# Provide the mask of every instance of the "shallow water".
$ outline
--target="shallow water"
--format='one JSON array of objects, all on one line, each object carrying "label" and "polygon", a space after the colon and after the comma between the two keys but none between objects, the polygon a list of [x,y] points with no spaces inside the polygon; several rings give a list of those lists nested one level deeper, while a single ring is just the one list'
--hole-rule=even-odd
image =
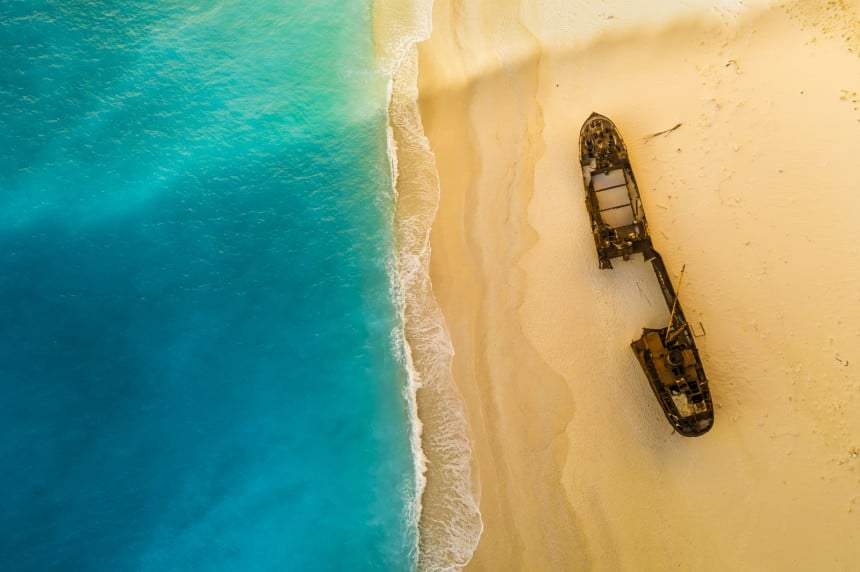
[{"label": "shallow water", "polygon": [[392,196],[386,150],[385,81],[375,70],[368,1],[316,2],[311,8],[280,2],[77,2],[3,3],[0,7],[0,331],[1,443],[0,559],[8,570],[315,570],[410,569],[415,561],[415,482],[403,366],[392,354],[392,334],[399,322],[390,294]]}]

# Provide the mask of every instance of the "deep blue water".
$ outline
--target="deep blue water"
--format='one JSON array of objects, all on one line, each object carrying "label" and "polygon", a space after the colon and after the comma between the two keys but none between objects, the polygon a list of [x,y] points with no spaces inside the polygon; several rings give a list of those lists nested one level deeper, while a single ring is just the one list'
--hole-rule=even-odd
[{"label": "deep blue water", "polygon": [[146,1],[0,0],[0,563],[0,569],[14,571],[84,571],[407,570],[413,566],[414,531],[406,520],[414,480],[401,366],[391,354],[391,332],[396,323],[385,265],[392,249],[390,180],[386,156],[384,79],[374,69],[369,0],[271,1]]}]

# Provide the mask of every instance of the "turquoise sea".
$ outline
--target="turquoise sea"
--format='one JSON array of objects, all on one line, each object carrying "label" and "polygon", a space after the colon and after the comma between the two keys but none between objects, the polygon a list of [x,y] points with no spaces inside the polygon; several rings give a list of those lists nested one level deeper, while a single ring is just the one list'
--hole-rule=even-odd
[{"label": "turquoise sea", "polygon": [[404,365],[395,357],[400,317],[391,296],[393,195],[386,143],[386,82],[373,57],[371,0],[318,0],[313,2],[217,0],[0,0],[0,569],[7,571],[127,571],[410,570],[416,565],[415,478]]}]

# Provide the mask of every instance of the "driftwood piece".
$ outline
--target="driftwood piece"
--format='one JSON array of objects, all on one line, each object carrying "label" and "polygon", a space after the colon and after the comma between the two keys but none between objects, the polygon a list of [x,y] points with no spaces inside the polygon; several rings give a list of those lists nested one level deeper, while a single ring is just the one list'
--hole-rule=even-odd
[{"label": "driftwood piece", "polygon": [[658,136],[662,135],[666,136],[681,127],[683,123],[677,123],[676,125],[668,129],[651,134],[643,138],[646,142]]}]

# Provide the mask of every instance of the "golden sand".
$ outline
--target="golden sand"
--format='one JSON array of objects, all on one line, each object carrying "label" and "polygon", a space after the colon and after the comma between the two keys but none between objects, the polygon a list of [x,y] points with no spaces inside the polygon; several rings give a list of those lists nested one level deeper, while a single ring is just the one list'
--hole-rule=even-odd
[{"label": "golden sand", "polygon": [[[477,2],[436,0],[431,38],[419,45],[418,78],[420,113],[438,174],[439,208],[430,236],[432,289],[451,335],[453,395],[464,404],[473,458],[471,477],[484,529],[468,570],[860,570],[860,243],[857,239],[860,193],[856,168],[860,154],[860,10],[855,2],[802,2],[751,7],[645,9],[638,2]],[[682,301],[697,338],[716,408],[715,429],[695,440],[673,435],[628,344],[644,326],[663,326],[667,315],[650,267],[638,258],[598,271],[578,161],[578,129],[593,110],[612,118],[627,143],[655,243],[673,274],[686,264]],[[431,570],[464,562],[438,553],[421,564]],[[664,136],[645,138],[680,123],[681,127]],[[424,511],[439,500],[425,498]]]},{"label": "golden sand", "polygon": [[[436,0],[432,15],[419,3],[380,1],[376,22],[382,53],[397,64],[391,106],[392,143],[396,145],[399,265],[406,314],[405,333],[412,364],[427,467],[421,526],[421,568],[485,570],[860,570],[860,246],[856,238],[860,197],[855,166],[860,148],[860,9],[857,2],[809,1],[779,3],[637,2],[633,0],[482,2]],[[579,128],[593,110],[612,118],[627,143],[656,247],[674,274],[686,264],[682,302],[695,331],[717,411],[713,431],[694,440],[673,435],[628,344],[644,326],[664,326],[667,313],[650,267],[639,258],[598,271],[578,162]],[[664,136],[647,139],[647,135],[682,125]]]}]

